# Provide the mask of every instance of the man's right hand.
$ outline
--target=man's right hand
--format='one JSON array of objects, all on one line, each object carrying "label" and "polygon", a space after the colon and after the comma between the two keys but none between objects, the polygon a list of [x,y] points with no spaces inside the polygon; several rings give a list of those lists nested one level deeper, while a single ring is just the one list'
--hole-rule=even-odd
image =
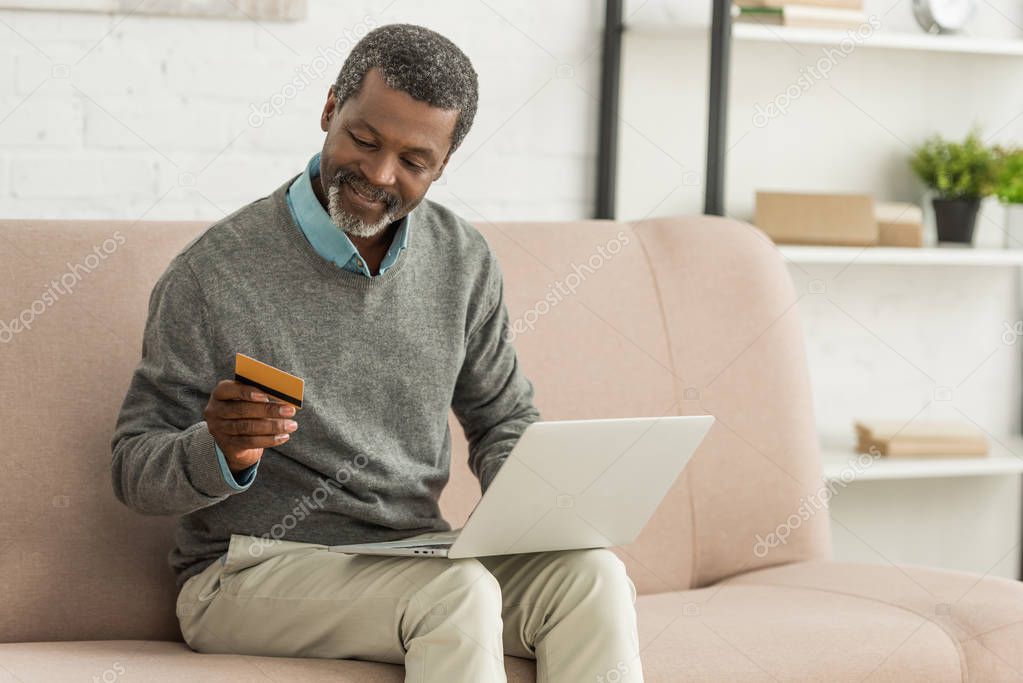
[{"label": "man's right hand", "polygon": [[265,448],[280,445],[288,440],[290,433],[297,429],[297,422],[288,418],[297,412],[294,406],[277,400],[249,385],[232,380],[223,380],[214,388],[204,412],[204,416],[208,429],[223,453],[231,471],[236,474],[259,461]]}]

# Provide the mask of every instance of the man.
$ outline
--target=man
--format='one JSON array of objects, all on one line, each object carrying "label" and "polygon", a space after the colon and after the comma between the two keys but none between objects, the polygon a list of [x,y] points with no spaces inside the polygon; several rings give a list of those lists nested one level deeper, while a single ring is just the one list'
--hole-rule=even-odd
[{"label": "man", "polygon": [[[470,129],[477,107],[477,76],[466,56],[449,40],[420,26],[390,25],[373,30],[351,51],[327,97],[319,125],[327,137],[302,174],[210,227],[177,254],[152,291],[142,351],[112,439],[112,479],[117,498],[141,514],[181,515],[170,563],[177,574],[177,612],[185,641],[198,652],[359,659],[405,664],[407,681],[504,681],[503,653],[537,659],[538,681],[641,681],[633,586],[620,560],[606,548],[464,559],[358,556],[327,551],[329,545],[388,540],[451,528],[439,513],[438,498],[449,476],[448,408],[454,410],[470,444],[469,463],[484,492],[525,428],[538,419],[531,382],[523,375],[506,334],[508,319],[499,264],[483,236],[459,216],[423,197]],[[302,413],[232,379],[235,351],[307,378]]]}]

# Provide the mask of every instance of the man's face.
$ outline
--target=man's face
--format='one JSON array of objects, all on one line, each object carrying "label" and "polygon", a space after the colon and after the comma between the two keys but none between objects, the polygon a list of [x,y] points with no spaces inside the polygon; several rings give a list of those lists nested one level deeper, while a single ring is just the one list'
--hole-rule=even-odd
[{"label": "man's face", "polygon": [[358,95],[350,97],[339,110],[333,91],[329,93],[321,119],[321,127],[327,134],[321,156],[320,180],[330,216],[335,224],[347,233],[361,237],[372,237],[406,215],[419,204],[430,186],[441,175],[450,155],[450,144],[458,112],[433,107],[387,86],[376,68],[366,72]]}]

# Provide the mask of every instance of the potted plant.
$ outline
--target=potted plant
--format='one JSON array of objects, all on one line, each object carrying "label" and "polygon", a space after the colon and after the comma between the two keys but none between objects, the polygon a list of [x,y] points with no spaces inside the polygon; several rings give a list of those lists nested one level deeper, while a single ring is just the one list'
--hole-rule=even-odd
[{"label": "potted plant", "polygon": [[994,191],[998,162],[996,151],[984,144],[977,132],[973,131],[961,142],[947,141],[939,135],[931,136],[915,149],[911,164],[914,171],[923,183],[935,193],[932,202],[935,214],[938,242],[956,242],[968,244],[972,242],[977,213],[982,199]]},{"label": "potted plant", "polygon": [[996,182],[995,193],[1005,208],[1005,247],[1010,248],[1018,248],[1023,247],[1023,148],[999,150],[1000,158],[999,168]]}]

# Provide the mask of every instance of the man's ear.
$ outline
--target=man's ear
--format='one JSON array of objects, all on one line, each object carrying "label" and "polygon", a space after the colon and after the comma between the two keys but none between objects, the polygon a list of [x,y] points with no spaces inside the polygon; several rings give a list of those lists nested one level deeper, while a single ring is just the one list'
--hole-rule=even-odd
[{"label": "man's ear", "polygon": [[329,86],[328,90],[327,99],[322,113],[321,114],[321,130],[327,132],[329,129],[330,120],[336,112],[336,101],[333,88]]},{"label": "man's ear", "polygon": [[430,182],[435,182],[440,179],[445,169],[447,164],[450,159],[452,152],[450,148],[448,152],[437,171],[432,181]]}]

